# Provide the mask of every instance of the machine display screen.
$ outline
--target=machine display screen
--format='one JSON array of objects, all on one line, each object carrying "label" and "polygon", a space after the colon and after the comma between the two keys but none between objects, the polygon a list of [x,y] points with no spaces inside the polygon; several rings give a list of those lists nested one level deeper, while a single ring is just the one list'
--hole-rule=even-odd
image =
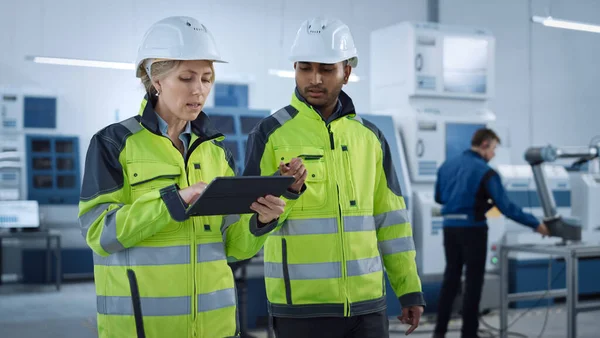
[{"label": "machine display screen", "polygon": [[446,159],[449,159],[459,155],[465,150],[470,149],[472,137],[476,130],[487,127],[485,124],[452,123],[446,123],[446,137],[445,141],[446,151]]},{"label": "machine display screen", "polygon": [[443,45],[443,73],[444,89],[446,92],[467,93],[485,94],[487,89],[488,40],[459,37],[445,37]]}]

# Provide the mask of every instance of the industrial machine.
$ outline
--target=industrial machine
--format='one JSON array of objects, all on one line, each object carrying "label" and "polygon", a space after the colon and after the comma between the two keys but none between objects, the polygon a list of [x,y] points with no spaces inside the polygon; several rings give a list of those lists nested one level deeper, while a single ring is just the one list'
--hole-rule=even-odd
[{"label": "industrial machine", "polygon": [[[559,159],[576,159],[580,163],[598,159],[600,152],[600,143],[584,147],[555,147],[550,145],[543,147],[533,147],[528,149],[525,154],[525,158],[532,168],[541,204],[544,214],[544,221],[548,226],[551,236],[559,238],[564,242],[569,241],[577,242],[584,241],[598,241],[597,235],[598,231],[597,222],[593,210],[596,206],[598,200],[593,197],[598,196],[598,173],[584,173],[579,176],[573,175],[576,179],[576,191],[575,195],[577,199],[572,205],[579,205],[574,208],[574,217],[566,217],[557,210],[556,202],[547,183],[545,173],[540,167],[546,162],[553,162]],[[585,219],[585,224],[581,221]]]},{"label": "industrial machine", "polygon": [[[509,199],[524,211],[532,214],[540,220],[544,220],[544,211],[538,193],[534,172],[530,165],[499,165],[497,169],[503,183]],[[540,167],[546,186],[549,190],[556,206],[556,212],[567,217],[571,216],[573,204],[571,185],[569,175],[564,166],[547,164]],[[507,244],[555,244],[560,242],[560,238],[543,238],[536,232],[503,216],[499,217],[505,225],[505,233],[502,243]],[[533,253],[523,252],[513,252],[510,258],[525,262],[531,260],[544,258],[545,256]]]},{"label": "industrial machine", "polygon": [[24,171],[25,167],[24,163],[23,140],[22,135],[2,131],[0,138],[0,201],[7,200],[17,200],[22,198],[24,187]]},{"label": "industrial machine", "polygon": [[[476,28],[441,25],[436,23],[405,22],[374,31],[371,35],[371,114],[392,115],[406,154],[413,202],[411,208],[419,274],[423,276],[441,279],[445,266],[441,226],[440,206],[434,202],[434,185],[438,169],[445,160],[469,149],[472,136],[477,129],[488,126],[497,129],[495,124],[496,116],[488,107],[488,101],[494,94],[495,69],[494,65],[495,39],[489,31]],[[504,232],[503,223],[498,217],[490,217],[489,248],[487,270],[495,270],[498,258],[494,254],[496,243],[501,239]],[[497,149],[499,162],[508,159],[508,149]]]},{"label": "industrial machine", "polygon": [[[53,90],[35,87],[7,87],[0,87],[0,227],[9,228],[15,231],[34,231],[59,230],[63,244],[65,261],[78,262],[89,257],[89,264],[65,264],[62,272],[75,274],[84,273],[91,274],[92,268],[90,251],[81,235],[77,220],[80,185],[80,160],[77,136],[61,135],[57,127],[58,98]],[[24,282],[34,281],[33,276],[42,271],[46,262],[44,249],[47,244],[42,241],[33,241],[24,246],[22,239],[6,238],[2,242],[4,257],[11,257],[5,263],[2,270],[6,279],[17,280],[20,275]]]},{"label": "industrial machine", "polygon": [[[539,306],[541,298],[552,298],[565,296],[556,290],[555,294],[549,296],[549,289],[557,289],[566,283],[559,276],[566,275],[567,304],[570,332],[576,315],[577,300],[580,295],[596,295],[600,293],[600,288],[597,283],[587,281],[595,281],[600,263],[598,253],[600,249],[600,232],[597,228],[597,220],[594,210],[597,206],[599,194],[597,163],[588,166],[590,171],[573,170],[591,162],[597,162],[600,144],[592,144],[585,147],[555,147],[550,145],[542,147],[530,147],[524,155],[529,166],[505,166],[500,169],[509,197],[512,201],[535,215],[547,225],[550,233],[550,238],[544,238],[521,226],[519,230],[508,221],[507,234],[503,240],[501,256],[507,258],[502,261],[501,278],[504,284],[501,289],[502,293],[501,324],[506,327],[507,300],[512,300],[508,294],[519,293],[525,297],[511,297],[514,305],[521,308],[535,306]],[[567,167],[551,163],[575,158],[575,164]],[[578,262],[580,257],[585,258],[585,262]],[[584,279],[577,278],[585,275]]]},{"label": "industrial machine", "polygon": [[0,228],[9,228],[13,229],[22,228],[35,228],[39,227],[39,207],[37,201],[32,201],[24,200],[25,172],[25,155],[23,149],[23,135],[10,129],[12,122],[5,106],[2,106],[2,124],[0,138]]}]

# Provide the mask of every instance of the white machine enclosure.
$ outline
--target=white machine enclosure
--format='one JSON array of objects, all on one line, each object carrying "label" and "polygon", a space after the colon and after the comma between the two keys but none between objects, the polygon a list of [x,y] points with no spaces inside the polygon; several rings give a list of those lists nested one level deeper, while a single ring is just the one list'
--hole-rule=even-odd
[{"label": "white machine enclosure", "polygon": [[0,133],[13,132],[31,132],[52,133],[56,132],[47,129],[29,128],[24,128],[24,117],[25,99],[29,97],[42,98],[57,98],[56,92],[50,89],[41,87],[32,87],[26,86],[22,87],[0,86]]},{"label": "white machine enclosure", "polygon": [[600,232],[600,174],[596,174],[584,172],[574,172],[569,174],[571,181],[571,195],[574,202],[572,205],[572,215],[580,219],[582,223],[582,231],[596,231]]},{"label": "white machine enclosure", "polygon": [[[414,212],[414,222],[419,225],[415,227],[414,238],[419,248],[417,256],[417,264],[419,271],[422,275],[442,275],[446,265],[444,251],[441,206],[435,202],[433,192],[423,191],[414,193],[415,208],[418,212]],[[486,261],[486,271],[491,272],[495,271],[499,268],[497,251],[505,230],[503,221],[493,211],[488,213],[488,249]]]},{"label": "white machine enclosure", "polygon": [[[470,147],[470,139],[474,131],[479,128],[490,127],[496,117],[490,112],[484,115],[459,115],[446,112],[440,108],[435,108],[436,112],[431,112],[434,108],[424,108],[413,105],[400,109],[388,109],[374,112],[378,114],[394,116],[398,128],[402,135],[411,179],[415,183],[435,183],[437,170],[446,159],[448,153],[459,154],[457,150],[466,147]],[[463,133],[459,139],[454,139],[457,133]],[[435,107],[435,103],[431,103],[431,107]]]},{"label": "white machine enclosure", "polygon": [[494,65],[495,39],[489,30],[478,28],[454,26],[423,22],[404,22],[373,31],[371,35],[370,71],[371,81],[371,105],[373,110],[386,109],[399,100],[406,100],[411,97],[426,97],[486,100],[494,96],[495,88],[495,69]]},{"label": "white machine enclosure", "polygon": [[445,158],[446,147],[451,146],[446,141],[449,124],[469,124],[481,127],[493,122],[497,117],[488,107],[487,99],[493,97],[495,76],[494,63],[495,40],[491,33],[483,29],[442,25],[433,23],[404,22],[371,32],[371,73],[370,91],[372,112],[378,114],[386,114],[395,116],[400,125],[412,180],[416,183],[431,183],[435,181],[435,173]]},{"label": "white machine enclosure", "polygon": [[[39,227],[41,214],[43,214],[44,207],[38,205],[38,201],[28,201],[27,182],[27,163],[25,139],[27,133],[45,134],[57,132],[44,129],[30,128],[24,128],[24,113],[26,97],[45,98],[56,98],[56,93],[49,89],[34,87],[0,87],[0,207],[2,211],[0,215],[0,220],[11,220],[11,222],[0,222],[2,227]],[[49,209],[53,207],[45,207]],[[19,214],[15,214],[18,210]]]},{"label": "white machine enclosure", "polygon": [[0,201],[0,228],[35,228],[39,227],[39,207],[37,201],[15,200],[17,201]]},{"label": "white machine enclosure", "polygon": [[[423,276],[441,275],[445,267],[442,226],[440,206],[434,202],[434,186],[439,168],[446,159],[470,148],[470,140],[475,130],[484,127],[495,127],[496,115],[488,108],[488,100],[494,95],[495,69],[494,64],[495,40],[491,33],[484,29],[443,25],[433,23],[403,22],[371,32],[371,63],[370,76],[371,114],[392,115],[396,127],[400,133],[407,161],[414,201],[412,211],[414,235],[419,273]],[[487,271],[496,270],[497,259],[495,249],[505,231],[500,217],[489,219]],[[504,153],[508,149],[499,149],[499,157],[508,158]]]},{"label": "white machine enclosure", "polygon": [[570,172],[572,204],[571,215],[581,220],[582,228],[582,242],[589,244],[600,245],[600,174],[596,172]]},{"label": "white machine enclosure", "polygon": [[4,131],[0,134],[0,201],[7,200],[18,200],[24,198],[25,194],[26,174],[24,143],[24,136],[20,133]]}]

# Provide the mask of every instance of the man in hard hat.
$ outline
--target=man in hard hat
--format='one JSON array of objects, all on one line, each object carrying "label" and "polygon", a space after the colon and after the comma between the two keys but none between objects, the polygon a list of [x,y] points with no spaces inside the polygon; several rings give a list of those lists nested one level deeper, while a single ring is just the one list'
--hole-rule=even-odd
[{"label": "man in hard hat", "polygon": [[270,235],[265,244],[264,268],[269,311],[273,318],[276,335],[283,338],[300,337],[387,337],[389,324],[387,319],[384,268],[402,307],[401,321],[409,325],[408,334],[417,327],[425,304],[417,271],[411,227],[387,142],[375,125],[357,115],[351,98],[341,90],[358,62],[357,51],[349,28],[339,20],[316,18],[304,22],[298,31],[290,54],[294,63],[296,86],[290,104],[259,123],[250,134],[247,145],[245,175],[270,175],[276,172],[289,173],[287,163],[294,157],[302,158],[307,171],[306,189],[291,210],[286,222]]},{"label": "man in hard hat", "polygon": [[510,219],[530,227],[543,235],[548,235],[548,228],[532,214],[525,213],[508,199],[499,176],[488,164],[495,155],[495,150],[501,139],[492,129],[483,128],[476,131],[472,137],[471,148],[454,158],[447,159],[438,170],[435,188],[435,201],[442,205],[444,244],[446,264],[438,308],[437,322],[434,337],[441,338],[445,336],[452,309],[453,302],[457,294],[464,264],[466,267],[466,285],[464,289],[462,316],[462,337],[467,338],[478,337],[477,333],[479,324],[479,304],[484,280],[487,249],[487,228],[486,213],[491,207],[495,206]]}]

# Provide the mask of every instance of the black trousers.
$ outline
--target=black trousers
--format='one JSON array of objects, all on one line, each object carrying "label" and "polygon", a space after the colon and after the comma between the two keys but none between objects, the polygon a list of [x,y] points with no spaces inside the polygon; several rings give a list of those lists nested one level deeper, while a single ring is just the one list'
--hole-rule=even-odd
[{"label": "black trousers", "polygon": [[352,317],[332,317],[310,318],[293,318],[273,317],[273,323],[274,330],[277,338],[389,338],[389,321],[385,310],[380,312]]},{"label": "black trousers", "polygon": [[442,337],[446,333],[452,310],[452,306],[460,287],[463,265],[466,265],[466,284],[464,288],[462,314],[462,338],[476,337],[479,325],[478,315],[482,289],[484,280],[487,249],[487,241],[488,231],[487,227],[444,227],[444,244],[446,263],[443,282],[438,306],[437,319],[435,330],[437,336]]}]

